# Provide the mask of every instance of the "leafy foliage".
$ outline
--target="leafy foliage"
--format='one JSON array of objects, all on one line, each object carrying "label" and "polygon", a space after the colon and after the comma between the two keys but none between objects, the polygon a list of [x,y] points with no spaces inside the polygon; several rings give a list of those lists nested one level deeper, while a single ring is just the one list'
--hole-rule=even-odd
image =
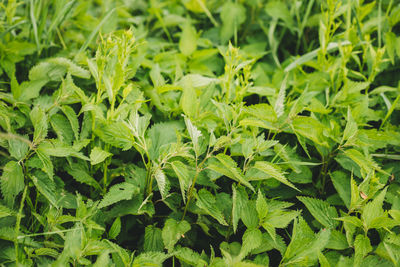
[{"label": "leafy foliage", "polygon": [[400,5],[394,0],[365,1],[337,0],[282,1],[274,0],[181,0],[29,1],[1,1],[0,13],[0,265],[9,266],[369,266],[398,266],[400,261],[400,164],[400,85],[397,74],[400,70]]}]

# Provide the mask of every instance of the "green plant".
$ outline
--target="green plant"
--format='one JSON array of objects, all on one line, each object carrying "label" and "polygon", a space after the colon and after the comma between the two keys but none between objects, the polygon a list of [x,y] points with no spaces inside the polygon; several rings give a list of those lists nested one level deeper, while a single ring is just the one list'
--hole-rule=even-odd
[{"label": "green plant", "polygon": [[0,8],[0,164],[1,168],[0,233],[0,263],[4,265],[41,266],[162,266],[399,266],[400,244],[399,152],[400,148],[399,113],[400,86],[396,74],[399,70],[400,42],[399,32],[400,6],[393,0],[365,1],[342,0],[278,1],[255,0],[249,1],[192,0],[70,1],[1,1]]}]

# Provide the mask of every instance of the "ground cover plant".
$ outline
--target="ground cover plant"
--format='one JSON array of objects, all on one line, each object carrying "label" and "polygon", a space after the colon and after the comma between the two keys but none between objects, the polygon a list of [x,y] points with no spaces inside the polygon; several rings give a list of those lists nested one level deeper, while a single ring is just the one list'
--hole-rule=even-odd
[{"label": "ground cover plant", "polygon": [[343,0],[235,0],[103,0],[10,0],[0,2],[0,265],[9,266],[400,266],[400,102],[400,4],[395,0],[359,1]]}]

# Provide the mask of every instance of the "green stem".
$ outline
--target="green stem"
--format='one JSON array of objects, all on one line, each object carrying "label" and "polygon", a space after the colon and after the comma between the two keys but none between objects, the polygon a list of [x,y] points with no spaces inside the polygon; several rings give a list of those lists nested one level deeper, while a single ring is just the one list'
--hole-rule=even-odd
[{"label": "green stem", "polygon": [[16,218],[15,235],[14,243],[15,249],[15,253],[16,265],[19,266],[19,258],[18,254],[19,254],[18,250],[19,250],[18,244],[18,240],[17,238],[20,227],[20,224],[22,216],[22,212],[24,205],[25,200],[27,192],[27,186],[25,186],[24,191],[22,197],[20,206],[19,211]]}]

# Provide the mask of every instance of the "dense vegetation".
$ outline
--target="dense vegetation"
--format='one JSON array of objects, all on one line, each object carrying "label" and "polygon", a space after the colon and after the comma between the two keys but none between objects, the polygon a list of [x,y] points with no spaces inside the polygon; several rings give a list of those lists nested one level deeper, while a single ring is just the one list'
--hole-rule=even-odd
[{"label": "dense vegetation", "polygon": [[117,0],[9,0],[0,2],[0,189],[0,264],[7,266],[307,266],[400,266],[400,83],[400,3],[396,0],[310,0],[306,1],[290,0]]}]

